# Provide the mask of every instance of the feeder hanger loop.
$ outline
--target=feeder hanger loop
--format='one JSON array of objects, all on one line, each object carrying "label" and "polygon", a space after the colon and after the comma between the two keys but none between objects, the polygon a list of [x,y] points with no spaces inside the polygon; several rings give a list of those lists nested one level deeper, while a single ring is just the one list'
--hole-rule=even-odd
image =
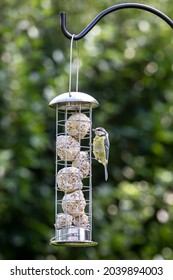
[{"label": "feeder hanger loop", "polygon": [[[74,35],[73,40],[79,40],[85,36],[102,18],[108,14],[117,10],[125,9],[128,8],[132,8],[144,10],[152,13],[156,15],[162,19],[173,29],[173,20],[172,20],[166,15],[160,11],[150,6],[142,4],[136,3],[122,3],[124,4],[120,4],[112,6],[106,9],[100,13],[90,22],[86,28],[78,34],[76,35]],[[61,22],[61,28],[64,35],[69,39],[71,39],[73,35],[74,34],[69,33],[66,28],[66,14],[65,12],[61,12],[60,14],[61,18],[59,19],[61,19],[60,24]]]}]

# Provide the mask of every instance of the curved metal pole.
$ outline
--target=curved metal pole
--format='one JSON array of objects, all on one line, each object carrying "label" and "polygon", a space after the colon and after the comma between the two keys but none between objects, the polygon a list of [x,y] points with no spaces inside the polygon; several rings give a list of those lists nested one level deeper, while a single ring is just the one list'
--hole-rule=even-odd
[{"label": "curved metal pole", "polygon": [[[124,4],[120,4],[112,6],[106,9],[100,13],[90,22],[86,28],[77,35],[76,34],[73,38],[73,40],[79,40],[85,36],[104,16],[114,11],[129,8],[134,8],[144,10],[152,13],[156,15],[162,19],[173,29],[173,20],[172,20],[166,15],[160,11],[150,6],[142,4],[136,3],[122,3]],[[69,33],[66,28],[66,14],[65,12],[61,12],[60,14],[61,18],[61,28],[64,35],[69,39],[71,39],[73,35],[74,34]]]}]

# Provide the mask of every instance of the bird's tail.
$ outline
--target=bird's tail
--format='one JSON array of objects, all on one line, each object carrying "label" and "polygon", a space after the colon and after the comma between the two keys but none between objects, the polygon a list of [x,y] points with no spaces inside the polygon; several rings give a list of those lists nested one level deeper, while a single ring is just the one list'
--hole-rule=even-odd
[{"label": "bird's tail", "polygon": [[105,181],[107,181],[108,177],[107,164],[104,165],[105,177]]}]

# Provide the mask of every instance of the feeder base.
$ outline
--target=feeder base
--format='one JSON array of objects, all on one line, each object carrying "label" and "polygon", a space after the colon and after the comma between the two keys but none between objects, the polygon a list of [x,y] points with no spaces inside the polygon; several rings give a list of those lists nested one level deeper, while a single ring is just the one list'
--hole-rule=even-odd
[{"label": "feeder base", "polygon": [[58,229],[55,232],[55,237],[50,240],[50,244],[52,245],[59,246],[65,246],[82,247],[86,247],[93,246],[97,245],[97,242],[91,241],[91,234],[90,230],[73,226],[75,227],[70,227]]},{"label": "feeder base", "polygon": [[54,246],[59,246],[74,247],[87,247],[96,246],[97,244],[98,243],[93,241],[81,242],[63,242],[51,241],[50,244]]}]

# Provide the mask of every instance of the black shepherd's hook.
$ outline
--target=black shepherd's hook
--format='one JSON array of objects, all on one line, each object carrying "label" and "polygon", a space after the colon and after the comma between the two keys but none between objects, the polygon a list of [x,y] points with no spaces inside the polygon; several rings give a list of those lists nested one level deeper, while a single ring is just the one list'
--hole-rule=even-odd
[{"label": "black shepherd's hook", "polygon": [[66,28],[66,14],[67,13],[63,12],[60,13],[61,17],[61,27],[62,31],[67,38],[70,39],[73,37],[73,40],[79,40],[85,36],[100,20],[102,18],[106,15],[114,11],[123,9],[128,8],[134,8],[138,9],[145,10],[154,14],[161,18],[173,29],[173,20],[172,20],[166,15],[160,11],[150,6],[142,4],[136,3],[122,3],[124,4],[120,4],[112,6],[106,9],[97,15],[88,25],[85,29],[78,34],[76,35],[74,35],[68,32]]}]

